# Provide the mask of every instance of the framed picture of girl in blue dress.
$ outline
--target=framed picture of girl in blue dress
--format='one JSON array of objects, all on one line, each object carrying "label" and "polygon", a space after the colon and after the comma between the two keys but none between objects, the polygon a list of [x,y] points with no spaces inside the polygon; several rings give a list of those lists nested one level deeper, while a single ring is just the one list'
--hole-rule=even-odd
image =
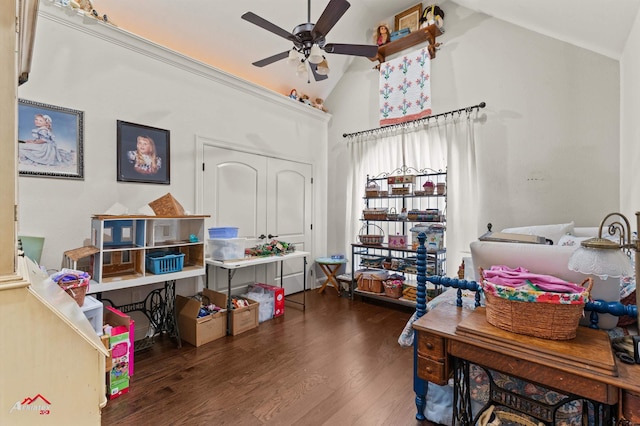
[{"label": "framed picture of girl in blue dress", "polygon": [[117,120],[117,181],[163,184],[170,184],[170,132],[163,129]]},{"label": "framed picture of girl in blue dress", "polygon": [[83,156],[83,112],[71,109],[20,99],[18,103],[18,175],[75,179],[84,179]]}]

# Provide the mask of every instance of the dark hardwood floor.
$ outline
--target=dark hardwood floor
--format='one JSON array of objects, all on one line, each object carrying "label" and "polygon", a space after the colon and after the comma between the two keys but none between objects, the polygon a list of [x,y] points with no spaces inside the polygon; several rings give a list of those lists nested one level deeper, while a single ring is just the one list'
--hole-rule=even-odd
[{"label": "dark hardwood floor", "polygon": [[[182,348],[177,348],[174,340],[161,336],[149,350],[136,353],[135,370],[129,393],[108,402],[102,413],[102,425],[400,425],[417,425],[412,384],[413,350],[399,347],[397,340],[412,311],[405,307],[338,297],[333,289],[328,289],[321,295],[315,290],[307,291],[305,312],[295,304],[287,303],[284,316],[261,323],[258,328],[236,336],[227,336],[197,348],[183,342]],[[292,296],[302,299],[301,293]]]}]

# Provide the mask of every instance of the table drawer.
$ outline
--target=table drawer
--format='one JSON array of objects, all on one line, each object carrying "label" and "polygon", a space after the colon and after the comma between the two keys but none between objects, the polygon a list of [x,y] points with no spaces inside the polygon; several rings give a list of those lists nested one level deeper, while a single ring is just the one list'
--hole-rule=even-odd
[{"label": "table drawer", "polygon": [[622,395],[622,399],[623,417],[630,422],[635,425],[640,423],[640,395],[629,391],[623,391]]},{"label": "table drawer", "polygon": [[418,355],[418,364],[417,373],[420,378],[439,385],[443,385],[447,384],[449,376],[445,362],[436,361],[432,359]]},{"label": "table drawer", "polygon": [[418,353],[427,357],[437,360],[444,360],[446,356],[445,339],[436,335],[420,332],[418,339]]}]

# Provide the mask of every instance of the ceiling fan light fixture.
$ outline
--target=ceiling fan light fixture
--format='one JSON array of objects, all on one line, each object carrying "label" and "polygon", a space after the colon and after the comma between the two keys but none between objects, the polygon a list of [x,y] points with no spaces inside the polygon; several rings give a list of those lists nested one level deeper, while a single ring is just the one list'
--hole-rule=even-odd
[{"label": "ceiling fan light fixture", "polygon": [[320,64],[324,59],[323,54],[322,56],[322,51],[318,45],[314,44],[311,48],[309,54],[308,61],[313,64]]},{"label": "ceiling fan light fixture", "polygon": [[307,67],[306,62],[300,62],[297,67],[296,74],[298,77],[302,77],[307,76]]},{"label": "ceiling fan light fixture", "polygon": [[288,59],[288,63],[293,66],[297,66],[301,59],[300,55],[298,53],[295,49],[291,49],[289,52]]},{"label": "ceiling fan light fixture", "polygon": [[317,74],[322,75],[328,75],[330,70],[327,62],[326,59],[322,59],[324,60],[317,65],[317,71],[316,69]]}]

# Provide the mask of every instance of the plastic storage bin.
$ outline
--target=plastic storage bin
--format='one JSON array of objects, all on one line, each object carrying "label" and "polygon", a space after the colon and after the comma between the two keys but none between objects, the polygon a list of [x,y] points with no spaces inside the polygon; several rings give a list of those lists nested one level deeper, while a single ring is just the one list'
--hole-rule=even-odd
[{"label": "plastic storage bin", "polygon": [[230,260],[243,259],[245,256],[245,248],[246,240],[243,238],[226,238],[224,239],[209,239],[208,242],[210,256],[215,260]]},{"label": "plastic storage bin", "polygon": [[145,260],[147,269],[154,274],[162,274],[181,271],[183,268],[185,254],[168,252],[155,252],[147,254]]},{"label": "plastic storage bin", "polygon": [[209,234],[209,238],[214,239],[222,239],[237,238],[238,234],[238,229],[240,228],[234,227],[216,227],[208,229]]},{"label": "plastic storage bin", "polygon": [[86,296],[84,300],[84,304],[80,308],[84,314],[91,324],[95,331],[98,336],[102,336],[103,332],[102,325],[103,327],[103,303],[95,298],[90,296]]}]

